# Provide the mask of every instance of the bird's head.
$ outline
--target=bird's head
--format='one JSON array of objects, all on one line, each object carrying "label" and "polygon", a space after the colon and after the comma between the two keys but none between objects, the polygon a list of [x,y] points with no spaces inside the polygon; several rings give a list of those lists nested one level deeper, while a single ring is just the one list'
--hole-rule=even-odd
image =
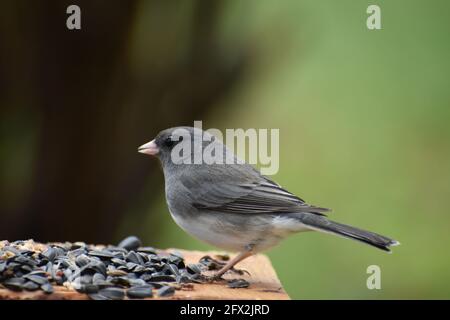
[{"label": "bird's head", "polygon": [[197,156],[197,159],[202,159],[202,152],[210,143],[218,143],[222,145],[214,136],[198,128],[190,127],[174,127],[162,131],[151,141],[139,147],[138,152],[158,157],[161,161],[164,167],[169,164],[179,164],[194,163]]}]

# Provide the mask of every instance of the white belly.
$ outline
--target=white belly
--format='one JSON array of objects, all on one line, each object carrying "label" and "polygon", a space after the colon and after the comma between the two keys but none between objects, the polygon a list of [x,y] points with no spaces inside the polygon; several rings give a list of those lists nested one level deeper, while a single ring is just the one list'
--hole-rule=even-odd
[{"label": "white belly", "polygon": [[308,230],[304,225],[293,219],[268,216],[240,215],[232,216],[228,213],[225,219],[217,219],[218,215],[211,213],[198,215],[187,219],[182,216],[171,214],[176,223],[186,232],[204,242],[225,250],[237,252],[247,250],[251,245],[253,252],[258,252],[263,251],[275,245],[285,237],[294,232],[304,231]]}]

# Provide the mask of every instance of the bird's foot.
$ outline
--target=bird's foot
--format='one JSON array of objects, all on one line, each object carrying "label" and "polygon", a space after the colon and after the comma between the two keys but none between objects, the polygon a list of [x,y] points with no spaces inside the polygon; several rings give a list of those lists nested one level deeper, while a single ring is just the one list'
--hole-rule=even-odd
[{"label": "bird's foot", "polygon": [[244,269],[238,269],[232,268],[228,271],[230,271],[239,275],[241,275],[248,274],[246,275],[251,276],[250,272]]},{"label": "bird's foot", "polygon": [[219,273],[211,274],[203,274],[202,272],[201,278],[202,276],[202,280],[209,283],[216,282],[221,282],[226,280],[222,278],[222,276],[224,274],[217,274]]}]

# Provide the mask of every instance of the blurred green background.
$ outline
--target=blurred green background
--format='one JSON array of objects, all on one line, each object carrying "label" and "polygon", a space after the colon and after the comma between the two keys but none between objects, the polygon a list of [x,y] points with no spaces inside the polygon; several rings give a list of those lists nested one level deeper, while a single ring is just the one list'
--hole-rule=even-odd
[{"label": "blurred green background", "polygon": [[[129,234],[138,234],[148,245],[189,249],[214,249],[192,238],[176,226],[168,213],[162,187],[162,175],[156,162],[135,153],[135,148],[165,127],[203,120],[203,128],[280,128],[280,169],[274,180],[310,203],[331,208],[330,218],[394,237],[402,243],[391,255],[351,241],[311,232],[292,236],[268,253],[287,292],[295,299],[450,299],[450,257],[448,253],[450,217],[447,202],[450,189],[450,82],[449,1],[377,1],[287,0],[279,1],[224,1],[200,25],[200,40],[192,41],[192,21],[202,16],[203,1],[183,1],[164,4],[154,1],[137,2],[126,44],[125,56],[130,66],[130,76],[141,89],[132,86],[130,98],[124,100],[118,122],[127,121],[127,125],[116,127],[113,135],[106,132],[94,147],[102,146],[100,141],[121,141],[121,151],[129,157],[105,172],[104,178],[118,173],[125,180],[130,167],[143,168],[128,185],[137,185],[120,214],[111,217],[104,205],[91,207],[81,224],[97,210],[104,209],[102,216],[97,217],[97,231],[106,229],[110,220],[115,221],[110,232],[100,237],[98,233],[84,234],[76,229],[69,236],[95,241],[115,241]],[[29,158],[38,130],[31,124],[39,114],[18,112],[23,101],[2,116],[2,195],[9,198],[4,214],[10,218],[26,197],[28,176],[34,160]],[[149,100],[145,93],[161,85],[160,77],[147,81],[148,74],[166,75],[175,66],[184,65],[187,56],[204,52],[214,47],[214,54],[195,62],[214,72],[198,80],[196,71],[186,76],[164,79],[167,89],[154,100]],[[53,240],[64,235],[24,228],[17,222],[16,233],[0,232],[0,238],[19,236]],[[369,4],[379,4],[382,15],[382,30],[369,31],[366,27],[366,9]],[[366,268],[373,264],[381,266],[382,290],[368,290]],[[193,91],[203,96],[210,91],[215,98],[201,100],[202,110],[196,109],[199,99],[192,99],[190,104],[180,106]],[[228,79],[212,88],[202,86],[191,88],[191,84],[218,78]],[[123,132],[133,132],[139,108],[151,109],[133,135]],[[130,190],[125,185],[112,191],[111,198],[123,194],[121,190]],[[212,60],[221,62],[222,69],[208,63]],[[53,201],[52,194],[45,193],[44,200]],[[219,70],[234,70],[231,77]],[[28,211],[19,210],[26,221]],[[38,220],[50,210],[46,210],[32,221]],[[102,163],[106,162],[117,153],[112,152]],[[88,201],[95,202],[96,193]],[[98,153],[91,150],[94,159]]]}]

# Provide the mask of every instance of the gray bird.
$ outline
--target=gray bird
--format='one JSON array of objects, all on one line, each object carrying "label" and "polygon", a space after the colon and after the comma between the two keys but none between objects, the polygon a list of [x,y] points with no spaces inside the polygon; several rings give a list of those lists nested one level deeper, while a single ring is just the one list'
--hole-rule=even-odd
[{"label": "gray bird", "polygon": [[[399,245],[397,241],[375,233],[332,221],[325,216],[329,209],[309,205],[304,201],[261,174],[257,169],[239,159],[218,139],[208,133],[197,128],[187,127],[177,127],[161,131],[154,140],[139,147],[138,152],[158,157],[161,162],[165,179],[165,190],[168,207],[172,217],[181,228],[194,237],[219,248],[240,253],[217,272],[216,277],[220,277],[239,262],[255,253],[263,251],[275,245],[284,238],[293,233],[313,230],[340,236],[359,241],[389,252],[390,246]],[[205,149],[210,151],[211,156],[222,156],[223,161],[212,161],[206,157],[199,163]]]}]

